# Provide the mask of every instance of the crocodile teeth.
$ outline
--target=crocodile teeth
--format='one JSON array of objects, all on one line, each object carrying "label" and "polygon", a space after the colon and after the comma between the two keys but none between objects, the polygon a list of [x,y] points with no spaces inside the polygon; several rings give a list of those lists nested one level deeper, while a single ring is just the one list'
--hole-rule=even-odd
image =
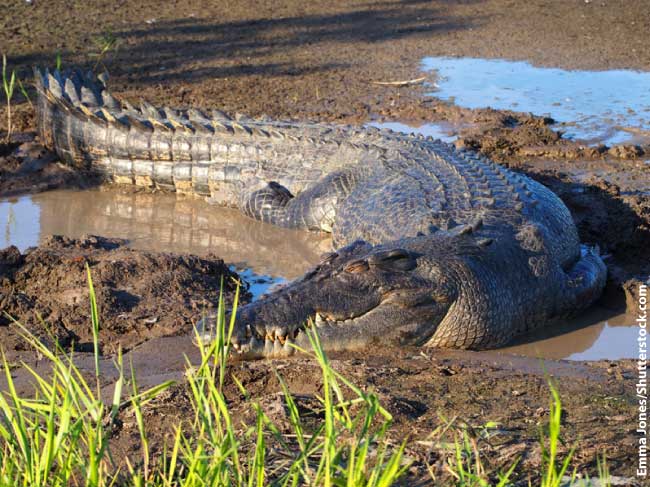
[{"label": "crocodile teeth", "polygon": [[316,326],[319,326],[325,323],[326,320],[322,317],[322,315],[318,313],[316,313],[315,317],[314,322]]}]

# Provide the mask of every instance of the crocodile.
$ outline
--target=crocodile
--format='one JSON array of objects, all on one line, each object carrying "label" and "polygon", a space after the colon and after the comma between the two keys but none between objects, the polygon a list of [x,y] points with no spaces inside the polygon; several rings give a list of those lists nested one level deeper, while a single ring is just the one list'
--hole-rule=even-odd
[{"label": "crocodile", "polygon": [[[216,204],[237,207],[248,216],[273,225],[331,234],[334,249],[303,277],[239,309],[231,340],[232,348],[240,358],[284,357],[309,344],[308,328],[316,328],[325,351],[407,345],[469,349],[487,349],[503,346],[515,337],[587,308],[602,294],[607,272],[597,247],[582,246],[569,210],[553,192],[531,179],[496,164],[481,155],[431,138],[374,128],[232,116],[216,110],[157,108],[146,102],[136,107],[111,95],[104,80],[78,70],[65,73],[36,69],[38,128],[43,144],[72,166],[99,173],[111,181],[196,195]],[[207,329],[213,317],[200,319],[199,326]]]}]

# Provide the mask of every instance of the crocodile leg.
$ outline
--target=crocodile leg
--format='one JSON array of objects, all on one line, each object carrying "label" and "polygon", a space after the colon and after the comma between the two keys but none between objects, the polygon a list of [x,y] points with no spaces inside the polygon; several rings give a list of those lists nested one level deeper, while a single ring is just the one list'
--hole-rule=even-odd
[{"label": "crocodile leg", "polygon": [[604,288],[607,274],[606,267],[601,258],[597,249],[591,248],[583,247],[581,257],[571,269],[566,274],[566,280],[564,288],[566,303],[565,314],[574,314],[586,308],[600,296]]},{"label": "crocodile leg", "polygon": [[355,165],[354,167],[334,172],[321,179],[309,188],[294,197],[289,190],[277,182],[273,181],[263,188],[244,195],[240,203],[240,207],[247,216],[272,224],[285,227],[318,231],[331,232],[335,221],[338,208],[364,177],[363,171]]},{"label": "crocodile leg", "polygon": [[286,213],[287,205],[294,197],[288,189],[273,180],[267,186],[249,193],[243,192],[240,204],[240,208],[243,213],[248,216],[266,223],[276,224],[286,220]]}]

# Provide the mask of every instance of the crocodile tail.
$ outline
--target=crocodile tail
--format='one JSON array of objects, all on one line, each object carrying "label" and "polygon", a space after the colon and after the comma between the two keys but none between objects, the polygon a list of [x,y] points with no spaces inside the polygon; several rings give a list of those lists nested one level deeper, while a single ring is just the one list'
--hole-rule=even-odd
[{"label": "crocodile tail", "polygon": [[38,131],[45,146],[54,151],[66,162],[76,167],[97,172],[116,182],[159,187],[174,191],[187,192],[209,196],[215,187],[224,182],[224,173],[227,168],[228,143],[252,136],[252,131],[219,112],[209,116],[196,109],[180,111],[167,108],[159,109],[145,103],[136,108],[125,102],[119,102],[108,91],[105,82],[91,74],[77,70],[66,72],[43,70],[35,68],[35,84],[38,94],[37,107]]}]

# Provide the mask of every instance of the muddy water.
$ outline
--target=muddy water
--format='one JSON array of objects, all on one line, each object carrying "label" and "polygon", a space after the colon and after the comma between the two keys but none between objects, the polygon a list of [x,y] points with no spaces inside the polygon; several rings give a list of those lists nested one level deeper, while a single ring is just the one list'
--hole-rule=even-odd
[{"label": "muddy water", "polygon": [[321,254],[332,249],[330,239],[318,235],[276,228],[247,218],[235,210],[215,207],[194,199],[182,199],[170,194],[123,193],[115,191],[90,190],[86,191],[60,190],[0,202],[0,246],[17,245],[21,250],[38,244],[45,235],[60,234],[73,237],[89,234],[128,239],[132,248],[202,255],[212,252],[232,264],[251,284],[251,292],[257,296],[271,284],[300,276],[317,261]]},{"label": "muddy water", "polygon": [[424,71],[435,71],[438,77],[431,95],[467,108],[483,108],[488,107],[549,115],[561,124],[557,128],[565,132],[566,137],[584,140],[592,144],[647,143],[650,139],[650,73],[627,70],[589,71],[570,71],[559,69],[535,67],[526,62],[465,58],[430,57],[422,60]]},{"label": "muddy water", "polygon": [[[61,190],[0,202],[0,248],[14,244],[23,250],[38,243],[47,234],[61,234],[72,237],[88,234],[126,238],[133,247],[149,250],[202,254],[212,252],[233,265],[251,285],[251,291],[258,296],[275,283],[298,277],[317,262],[320,254],[330,249],[330,239],[320,235],[281,229],[250,220],[234,210],[215,207],[193,199],[183,199],[167,194],[122,193],[114,190],[99,190],[81,191]],[[595,309],[576,320],[545,330],[517,345],[501,351],[535,357],[581,359],[617,359],[631,356],[635,339],[634,317],[615,315],[602,309]]]}]

